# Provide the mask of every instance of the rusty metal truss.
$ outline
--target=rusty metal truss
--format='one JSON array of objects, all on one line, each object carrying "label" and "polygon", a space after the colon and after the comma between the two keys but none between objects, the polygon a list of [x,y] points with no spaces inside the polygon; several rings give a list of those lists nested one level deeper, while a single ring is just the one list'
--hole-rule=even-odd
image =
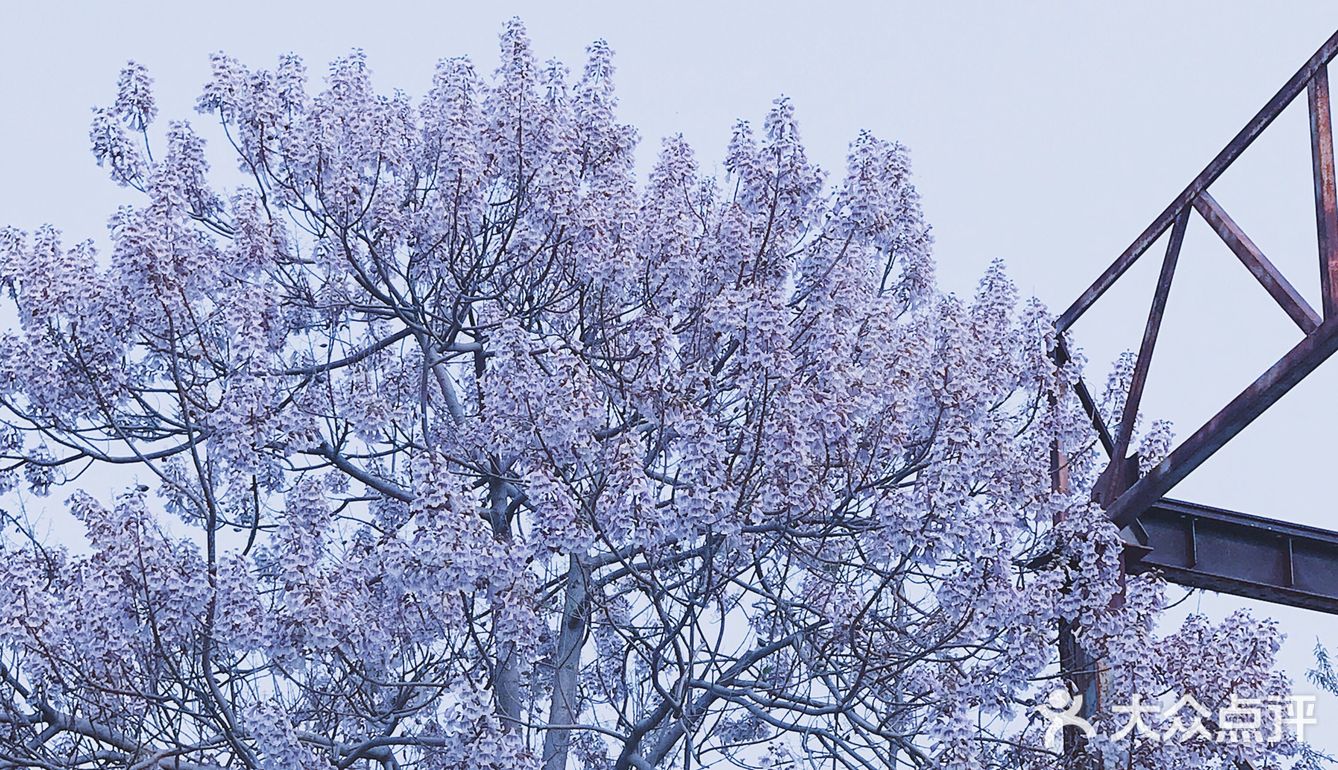
[{"label": "rusty metal truss", "polygon": [[[1338,33],[1334,34],[1079,298],[1056,320],[1061,342],[1056,355],[1061,364],[1069,355],[1062,342],[1064,333],[1162,237],[1170,232],[1126,399],[1116,425],[1107,425],[1084,382],[1075,383],[1077,394],[1111,460],[1093,493],[1129,541],[1125,561],[1130,572],[1158,571],[1173,583],[1338,614],[1338,533],[1166,498],[1169,491],[1338,350],[1338,196],[1335,192],[1334,147],[1327,66],[1338,52]],[[1129,452],[1135,422],[1189,218],[1201,216],[1303,334],[1294,347],[1146,474],[1139,478],[1137,457]],[[1316,311],[1211,195],[1210,187],[1275,119],[1304,92],[1308,103],[1322,303]]]}]

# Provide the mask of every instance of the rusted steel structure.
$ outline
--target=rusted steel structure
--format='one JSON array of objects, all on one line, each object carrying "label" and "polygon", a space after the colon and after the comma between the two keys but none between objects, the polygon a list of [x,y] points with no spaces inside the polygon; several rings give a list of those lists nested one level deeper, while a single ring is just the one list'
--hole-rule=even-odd
[{"label": "rusted steel structure", "polygon": [[[1133,573],[1157,570],[1173,583],[1338,614],[1338,532],[1166,498],[1167,493],[1338,349],[1338,196],[1335,192],[1334,148],[1327,67],[1338,51],[1336,32],[1081,296],[1056,321],[1061,341],[1056,357],[1062,362],[1069,356],[1062,342],[1063,334],[1156,243],[1170,231],[1125,404],[1116,425],[1107,425],[1083,381],[1074,386],[1111,460],[1093,493],[1126,536],[1126,568]],[[1129,453],[1133,429],[1189,219],[1195,215],[1203,219],[1300,330],[1301,341],[1140,479],[1137,458]],[[1304,92],[1308,101],[1322,306],[1316,311],[1210,194],[1211,186],[1291,102]]]},{"label": "rusted steel structure", "polygon": [[[1123,409],[1114,426],[1107,425],[1084,381],[1072,384],[1110,460],[1093,493],[1125,537],[1125,569],[1132,574],[1155,571],[1174,583],[1338,615],[1338,532],[1167,498],[1167,493],[1338,350],[1338,215],[1328,65],[1338,52],[1336,32],[1072,305],[1056,320],[1058,334],[1057,363],[1068,359],[1063,336],[1085,312],[1169,231],[1164,253]],[[1146,474],[1138,476],[1138,457],[1129,453],[1133,430],[1190,217],[1201,217],[1298,328],[1303,337],[1287,353]],[[1212,196],[1209,188],[1302,91],[1306,93],[1309,118],[1321,296],[1321,309],[1314,309]],[[1086,655],[1069,624],[1061,624],[1059,642],[1061,671],[1083,698],[1083,717],[1099,710],[1101,663]],[[1094,766],[1077,731],[1066,729],[1064,744],[1068,766],[1081,770]],[[1051,467],[1057,485],[1064,483],[1057,448]],[[1240,770],[1252,770],[1250,763],[1239,762]]]}]

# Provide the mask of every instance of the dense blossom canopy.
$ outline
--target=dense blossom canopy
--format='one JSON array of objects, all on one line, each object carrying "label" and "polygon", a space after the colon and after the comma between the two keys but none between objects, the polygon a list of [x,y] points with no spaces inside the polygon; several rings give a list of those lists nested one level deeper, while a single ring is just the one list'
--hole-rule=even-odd
[{"label": "dense blossom canopy", "polygon": [[[1053,767],[1057,757],[1030,709],[1055,687],[1057,628],[1069,623],[1104,664],[1108,694],[1187,692],[1214,708],[1228,697],[1284,696],[1288,682],[1272,670],[1279,632],[1239,614],[1218,627],[1199,617],[1164,638],[1153,633],[1165,593],[1153,578],[1121,579],[1119,536],[1088,500],[1097,465],[1090,428],[1066,386],[1079,362],[1055,369],[1051,319],[992,266],[969,301],[940,293],[906,148],[863,132],[852,142],[844,175],[829,178],[805,156],[791,102],[779,98],[760,125],[736,124],[717,174],[706,173],[682,137],[669,137],[644,182],[635,172],[636,131],[617,120],[609,46],[596,42],[581,73],[535,58],[523,27],[513,20],[502,33],[500,66],[488,81],[465,59],[443,60],[424,99],[376,92],[361,52],[334,61],[316,93],[296,56],[261,71],[220,53],[196,108],[230,147],[241,174],[210,172],[204,139],[184,120],[161,124],[146,70],[131,63],[110,108],[96,110],[90,136],[96,160],[140,199],[111,216],[109,247],[64,243],[56,228],[0,231],[0,277],[12,296],[13,324],[0,338],[3,486],[18,503],[55,491],[86,532],[86,545],[52,543],[13,513],[0,544],[0,767],[382,768]],[[1238,757],[1267,761],[1296,747],[1111,743],[1101,748],[1123,768],[1228,767]],[[1143,456],[1156,457],[1168,433],[1152,425]],[[1117,409],[1127,365],[1111,380],[1110,408]]]}]

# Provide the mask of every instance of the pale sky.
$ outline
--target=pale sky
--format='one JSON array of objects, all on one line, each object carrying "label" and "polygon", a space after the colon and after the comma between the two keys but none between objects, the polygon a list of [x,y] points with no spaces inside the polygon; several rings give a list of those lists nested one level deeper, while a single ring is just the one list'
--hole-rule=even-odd
[{"label": "pale sky", "polygon": [[[839,175],[848,141],[862,128],[909,145],[927,214],[935,229],[941,281],[947,289],[967,294],[990,259],[1003,258],[1022,289],[1060,311],[1140,232],[1338,26],[1338,3],[1148,2],[729,3],[501,2],[487,3],[6,3],[1,21],[6,32],[0,55],[0,220],[29,229],[47,220],[65,228],[68,240],[104,237],[103,224],[123,195],[93,162],[86,139],[91,106],[111,102],[118,68],[129,58],[143,62],[155,78],[163,117],[189,118],[212,51],[223,49],[252,65],[270,66],[280,52],[299,52],[317,74],[326,61],[356,46],[366,50],[378,85],[422,95],[438,58],[469,53],[484,73],[494,66],[497,33],[508,16],[522,16],[541,58],[557,57],[578,69],[586,43],[603,36],[615,50],[622,118],[641,130],[643,168],[666,135],[682,131],[708,165],[720,158],[735,118],[759,119],[777,94],[793,98],[810,155]],[[1193,220],[1143,403],[1149,417],[1173,419],[1183,438],[1298,340],[1299,332],[1199,220]],[[1177,497],[1338,530],[1331,432],[1338,432],[1338,362],[1329,362],[1171,494]],[[1302,97],[1213,189],[1214,196],[1315,306],[1319,307],[1308,137]],[[1137,346],[1159,258],[1148,258],[1074,332],[1092,361],[1094,388],[1115,354]],[[1289,635],[1283,662],[1300,679],[1317,636],[1338,647],[1338,618],[1203,593],[1184,605],[1220,618],[1239,605],[1277,617]],[[1319,704],[1318,745],[1338,753],[1338,699]]]}]

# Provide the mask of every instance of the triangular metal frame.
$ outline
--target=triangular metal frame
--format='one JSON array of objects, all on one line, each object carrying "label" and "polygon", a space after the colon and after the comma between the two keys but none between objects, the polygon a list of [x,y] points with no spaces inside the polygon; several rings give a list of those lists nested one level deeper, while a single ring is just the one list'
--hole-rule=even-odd
[{"label": "triangular metal frame", "polygon": [[[1338,349],[1338,197],[1335,193],[1334,153],[1327,67],[1338,51],[1336,32],[1211,162],[1057,320],[1057,361],[1062,364],[1068,357],[1063,335],[1167,230],[1171,231],[1123,410],[1113,431],[1105,422],[1084,382],[1073,384],[1111,461],[1093,493],[1128,539],[1127,569],[1132,573],[1156,570],[1175,583],[1338,614],[1338,533],[1166,498],[1166,494]],[[1132,433],[1189,218],[1197,214],[1211,227],[1304,335],[1300,342],[1150,471],[1139,478],[1137,457],[1129,454]],[[1314,310],[1209,193],[1209,188],[1303,90],[1308,101],[1323,312]]]}]

